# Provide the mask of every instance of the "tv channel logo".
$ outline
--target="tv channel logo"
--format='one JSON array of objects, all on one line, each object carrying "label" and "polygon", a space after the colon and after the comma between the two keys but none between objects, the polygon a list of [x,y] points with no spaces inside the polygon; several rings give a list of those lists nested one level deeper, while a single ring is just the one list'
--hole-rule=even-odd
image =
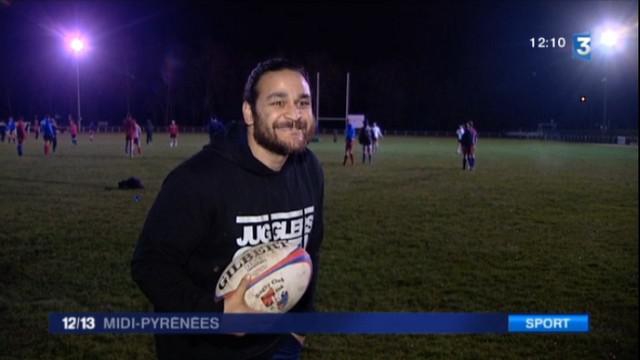
[{"label": "tv channel logo", "polygon": [[591,60],[592,46],[592,38],[590,33],[578,33],[573,35],[572,40],[573,46],[573,58],[578,60],[589,61]]}]

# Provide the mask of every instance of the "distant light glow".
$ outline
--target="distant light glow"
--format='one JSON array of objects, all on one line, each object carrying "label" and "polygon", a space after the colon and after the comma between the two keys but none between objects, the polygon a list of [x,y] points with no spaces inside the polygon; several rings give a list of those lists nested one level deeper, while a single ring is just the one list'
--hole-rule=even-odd
[{"label": "distant light glow", "polygon": [[70,45],[73,51],[76,52],[81,52],[84,48],[84,43],[81,39],[77,38],[73,38],[70,44]]},{"label": "distant light glow", "polygon": [[75,56],[79,56],[84,53],[88,51],[88,45],[86,39],[82,36],[76,33],[71,35],[66,36],[66,41],[67,45],[70,50]]},{"label": "distant light glow", "polygon": [[593,46],[594,50],[594,54],[599,53],[605,56],[610,56],[616,54],[620,54],[625,52],[630,43],[637,41],[637,23],[630,24],[625,21],[604,21],[601,25],[596,27],[592,32],[594,35],[594,42]]},{"label": "distant light glow", "polygon": [[603,45],[610,47],[615,47],[617,44],[620,36],[619,31],[617,31],[610,29],[608,29],[603,32],[601,40]]}]

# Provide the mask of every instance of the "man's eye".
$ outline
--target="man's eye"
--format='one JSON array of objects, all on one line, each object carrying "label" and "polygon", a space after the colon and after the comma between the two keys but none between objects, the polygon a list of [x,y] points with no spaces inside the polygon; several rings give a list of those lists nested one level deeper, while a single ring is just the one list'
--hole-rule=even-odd
[{"label": "man's eye", "polygon": [[270,104],[273,106],[279,107],[281,108],[285,106],[285,101],[275,101]]},{"label": "man's eye", "polygon": [[303,107],[303,108],[311,106],[310,105],[310,101],[304,100],[303,101],[299,101],[298,103],[298,107]]}]

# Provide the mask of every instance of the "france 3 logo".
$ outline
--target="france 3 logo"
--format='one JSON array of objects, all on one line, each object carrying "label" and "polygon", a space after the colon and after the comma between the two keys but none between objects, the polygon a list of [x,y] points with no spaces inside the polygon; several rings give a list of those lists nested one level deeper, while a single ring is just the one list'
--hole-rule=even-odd
[{"label": "france 3 logo", "polygon": [[589,61],[591,60],[592,44],[592,38],[590,33],[578,33],[573,35],[573,58],[578,60]]}]

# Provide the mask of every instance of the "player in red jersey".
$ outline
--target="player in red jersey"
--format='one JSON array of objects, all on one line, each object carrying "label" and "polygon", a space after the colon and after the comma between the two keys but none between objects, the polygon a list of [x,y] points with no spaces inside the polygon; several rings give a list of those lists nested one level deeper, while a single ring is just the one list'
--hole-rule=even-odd
[{"label": "player in red jersey", "polygon": [[132,145],[135,134],[135,120],[131,114],[127,114],[123,122],[123,129],[125,133],[125,153],[131,155],[132,155],[133,147]]},{"label": "player in red jersey", "polygon": [[170,125],[169,127],[170,143],[170,147],[177,147],[178,143],[177,139],[179,130],[175,120],[172,120]]},{"label": "player in red jersey", "polygon": [[77,145],[78,127],[78,126],[71,115],[70,114],[68,118],[69,120],[69,130],[72,142],[73,145]]},{"label": "player in red jersey", "polygon": [[27,135],[26,124],[23,117],[21,116],[18,120],[16,124],[17,142],[17,148],[18,156],[22,156],[23,154],[23,147],[24,139],[25,141]]},{"label": "player in red jersey", "polygon": [[38,140],[40,132],[40,123],[39,123],[37,115],[36,115],[33,120],[31,128],[32,128],[35,134],[35,139]]}]

